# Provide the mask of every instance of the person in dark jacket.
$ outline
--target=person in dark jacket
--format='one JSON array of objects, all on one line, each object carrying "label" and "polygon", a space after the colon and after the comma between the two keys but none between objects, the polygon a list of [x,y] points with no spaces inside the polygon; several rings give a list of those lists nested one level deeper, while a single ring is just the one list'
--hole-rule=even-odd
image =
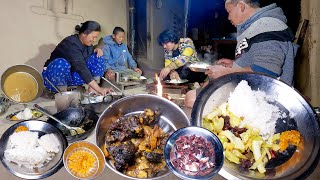
[{"label": "person in dark jacket", "polygon": [[105,68],[105,60],[101,56],[103,55],[103,51],[100,49],[93,49],[93,45],[92,45],[98,36],[101,30],[100,24],[94,21],[87,21],[75,27],[77,33],[67,37],[59,43],[51,54],[50,58],[46,62],[42,74],[44,81],[44,85],[51,91],[55,92],[55,90],[46,79],[46,78],[53,83],[56,87],[73,86],[79,86],[84,84],[88,84],[90,92],[95,92],[102,95],[105,95],[111,91],[111,89],[107,88],[100,87],[95,80],[97,76],[98,77],[104,76]]}]

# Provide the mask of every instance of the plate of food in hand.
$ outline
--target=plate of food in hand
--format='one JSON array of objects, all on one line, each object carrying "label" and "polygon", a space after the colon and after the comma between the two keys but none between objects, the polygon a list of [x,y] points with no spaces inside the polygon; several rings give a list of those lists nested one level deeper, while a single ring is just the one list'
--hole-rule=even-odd
[{"label": "plate of food in hand", "polygon": [[178,79],[180,80],[176,79],[173,79],[169,80],[165,80],[164,82],[168,84],[172,84],[177,85],[186,83],[189,81],[186,79]]},{"label": "plate of food in hand", "polygon": [[200,62],[198,63],[191,64],[189,67],[190,69],[191,70],[195,72],[203,72],[207,71],[210,65],[206,63]]}]

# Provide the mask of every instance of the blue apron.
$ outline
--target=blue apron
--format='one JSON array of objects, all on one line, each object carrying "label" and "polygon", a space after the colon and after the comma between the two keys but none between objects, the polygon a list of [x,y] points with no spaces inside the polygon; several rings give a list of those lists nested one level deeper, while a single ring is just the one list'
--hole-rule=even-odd
[{"label": "blue apron", "polygon": [[[50,81],[56,86],[79,86],[85,84],[83,80],[77,72],[72,72],[71,69],[71,64],[66,60],[62,58],[58,58],[49,63],[49,65],[42,71],[42,76],[44,80],[44,84],[50,91],[55,92],[57,92],[56,91],[45,78],[46,78]],[[106,70],[105,65],[105,60],[101,57],[97,57],[95,52],[89,58],[86,62],[86,64],[93,77],[102,77],[104,74]]]}]

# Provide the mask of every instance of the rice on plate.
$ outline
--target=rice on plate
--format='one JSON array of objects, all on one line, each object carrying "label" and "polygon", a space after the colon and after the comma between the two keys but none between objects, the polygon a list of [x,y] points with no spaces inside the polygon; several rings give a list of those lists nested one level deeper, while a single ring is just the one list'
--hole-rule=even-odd
[{"label": "rice on plate", "polygon": [[59,152],[59,148],[60,144],[58,138],[53,134],[45,134],[39,138],[39,132],[24,131],[19,132],[14,132],[9,138],[9,144],[8,148],[4,152],[4,156],[7,161],[13,162],[19,165],[19,166],[23,166],[30,169],[35,168],[41,168],[47,163]]},{"label": "rice on plate", "polygon": [[282,132],[276,133],[276,124],[279,119],[285,120],[288,116],[285,112],[281,111],[275,103],[276,97],[267,96],[265,92],[258,90],[256,91],[252,90],[247,81],[242,80],[230,94],[228,100],[203,117],[203,127],[204,127],[213,132],[218,136],[223,145],[226,159],[233,163],[240,165],[241,169],[248,170],[256,170],[262,173],[266,172],[267,163],[285,155],[289,158],[291,157],[293,152],[288,149],[290,144],[290,149],[301,146],[300,133],[296,130],[287,130]]},{"label": "rice on plate", "polygon": [[252,90],[247,81],[242,80],[231,94],[228,100],[229,110],[239,117],[243,117],[244,118],[240,124],[240,127],[244,127],[245,125],[249,125],[254,128],[259,129],[261,135],[265,140],[272,136],[275,132],[275,127],[277,119],[281,118],[285,118],[288,116],[283,112],[275,105],[268,103],[273,102],[276,97],[267,96],[265,92],[261,91],[256,91]]}]

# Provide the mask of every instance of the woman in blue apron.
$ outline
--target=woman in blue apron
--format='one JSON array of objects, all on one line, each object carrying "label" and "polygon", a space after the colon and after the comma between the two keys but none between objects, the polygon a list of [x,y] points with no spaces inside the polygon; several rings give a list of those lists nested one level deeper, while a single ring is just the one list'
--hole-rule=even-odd
[{"label": "woman in blue apron", "polygon": [[109,93],[112,89],[100,87],[95,80],[97,78],[103,76],[106,70],[105,67],[105,60],[101,56],[103,55],[103,51],[100,49],[93,49],[93,45],[92,45],[98,36],[101,30],[100,24],[94,21],[87,21],[75,27],[76,34],[69,36],[64,39],[59,43],[51,54],[50,58],[46,61],[42,75],[44,79],[44,85],[51,91],[55,92],[55,90],[46,79],[46,78],[53,83],[56,87],[75,86],[80,86],[87,83],[89,87],[89,91],[94,91],[101,95],[105,95]]}]

